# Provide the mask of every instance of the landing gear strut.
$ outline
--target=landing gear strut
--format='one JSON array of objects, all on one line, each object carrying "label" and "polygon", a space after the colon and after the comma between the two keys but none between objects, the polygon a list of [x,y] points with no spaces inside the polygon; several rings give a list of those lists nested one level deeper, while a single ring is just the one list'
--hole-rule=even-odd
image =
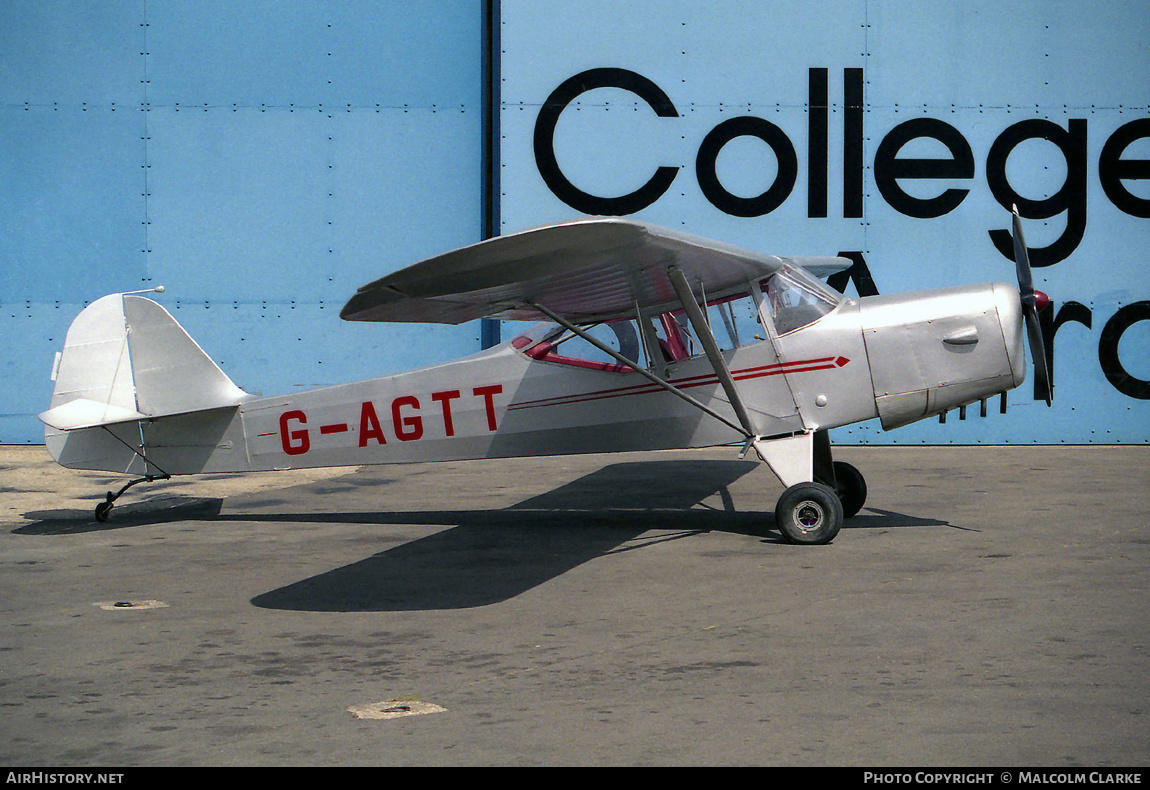
[{"label": "landing gear strut", "polygon": [[97,522],[103,523],[108,521],[114,502],[130,488],[139,483],[146,482],[152,482],[156,480],[166,480],[170,479],[170,475],[164,474],[165,475],[155,476],[151,475],[129,481],[118,492],[114,493],[110,491],[107,492],[105,501],[99,503],[95,508],[94,515]]}]

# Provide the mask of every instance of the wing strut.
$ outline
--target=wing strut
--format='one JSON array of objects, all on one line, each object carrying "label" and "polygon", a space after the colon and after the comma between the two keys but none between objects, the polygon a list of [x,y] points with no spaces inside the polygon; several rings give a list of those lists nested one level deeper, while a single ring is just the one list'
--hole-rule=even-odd
[{"label": "wing strut", "polygon": [[[691,291],[691,287],[679,267],[668,266],[667,276],[691,323],[723,389],[743,428],[746,443],[738,457],[742,458],[751,447],[785,484],[790,485],[790,480],[798,480],[793,469],[782,470],[780,459],[791,456],[791,452],[777,452],[782,445],[803,447],[804,437],[789,437],[783,442],[779,439],[764,440],[735,383],[734,379],[711,332],[711,326]],[[803,462],[799,461],[798,476],[803,476]]]},{"label": "wing strut", "polygon": [[743,428],[745,436],[757,438],[760,434],[738,391],[729,369],[724,360],[705,317],[699,307],[682,271],[677,267],[671,265],[668,269],[668,275],[672,285],[700,342]]},{"label": "wing strut", "polygon": [[751,416],[744,404],[714,339],[681,271],[672,266],[667,273],[731,403],[742,426],[735,423],[679,389],[664,379],[639,366],[590,335],[578,326],[540,304],[528,300],[524,303],[561,325],[626,367],[634,371],[743,435],[745,442],[740,458],[753,447],[760,459],[766,463],[785,486],[812,481],[813,433],[805,432],[787,436],[765,438],[759,434]]},{"label": "wing strut", "polygon": [[528,301],[527,305],[545,315],[550,319],[563,326],[617,361],[702,411],[727,425],[745,437],[749,444],[756,439],[755,434],[738,425],[691,396],[685,393],[664,379],[639,366],[633,361],[628,359],[607,346],[571,322],[540,304]]}]

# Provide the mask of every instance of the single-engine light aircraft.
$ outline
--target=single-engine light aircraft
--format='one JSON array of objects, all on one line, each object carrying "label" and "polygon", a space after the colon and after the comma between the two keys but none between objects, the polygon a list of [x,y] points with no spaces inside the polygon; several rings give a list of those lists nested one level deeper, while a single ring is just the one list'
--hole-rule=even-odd
[{"label": "single-engine light aircraft", "polygon": [[827,544],[864,504],[867,485],[857,468],[832,460],[828,429],[878,417],[885,430],[982,401],[1022,384],[1025,376],[1024,332],[1048,405],[1050,384],[1037,313],[1047,299],[1034,289],[1017,209],[1013,219],[1018,287],[997,283],[850,299],[819,280],[851,265],[845,258],[770,256],[624,218],[581,219],[497,237],[414,264],[360,288],[341,311],[343,320],[458,324],[485,317],[532,323],[506,342],[463,359],[404,373],[274,397],[252,395],[237,387],[158,303],[135,292],[109,295],[88,305],[71,324],[53,371],[55,384],[49,409],[41,414],[48,450],[62,466],[137,476],[97,505],[94,517],[105,522],[117,498],[135,484],[187,474],[734,445],[764,461],[786,488],[774,510],[776,528],[792,543]]}]

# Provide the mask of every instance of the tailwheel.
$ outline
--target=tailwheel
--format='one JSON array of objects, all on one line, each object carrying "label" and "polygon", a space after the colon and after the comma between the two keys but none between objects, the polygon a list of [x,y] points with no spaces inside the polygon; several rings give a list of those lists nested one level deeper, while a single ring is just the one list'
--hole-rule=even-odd
[{"label": "tailwheel", "polygon": [[776,526],[789,542],[810,545],[826,544],[832,541],[841,529],[844,518],[844,509],[836,492],[825,484],[811,482],[797,484],[788,488],[779,499],[775,509]]},{"label": "tailwheel", "polygon": [[835,492],[841,501],[844,518],[849,519],[856,515],[864,506],[867,496],[867,488],[865,479],[860,471],[851,464],[836,460],[833,464],[835,479]]},{"label": "tailwheel", "polygon": [[132,480],[123,486],[119,491],[114,493],[110,491],[107,492],[105,501],[98,503],[95,508],[94,513],[95,520],[100,523],[104,523],[108,521],[115,501],[121,496],[130,488],[140,483],[147,482],[152,482],[156,480],[169,480],[171,476],[166,473],[160,475],[147,475],[144,477]]}]

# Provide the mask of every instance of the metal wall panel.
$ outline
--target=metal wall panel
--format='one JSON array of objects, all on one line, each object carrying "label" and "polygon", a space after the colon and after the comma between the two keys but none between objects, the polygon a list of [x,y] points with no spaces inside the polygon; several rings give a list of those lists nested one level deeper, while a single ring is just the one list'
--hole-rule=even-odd
[{"label": "metal wall panel", "polygon": [[469,354],[479,348],[479,325],[451,328],[351,325],[338,319],[338,310],[358,286],[419,259],[479,240],[482,232],[483,1],[394,3],[365,0],[136,1],[14,0],[0,10],[0,247],[3,389],[0,442],[42,442],[36,414],[44,409],[52,386],[47,375],[68,323],[86,303],[113,291],[164,285],[168,292],[158,298],[241,386],[267,394],[370,376]]},{"label": "metal wall panel", "polygon": [[477,226],[459,223],[461,218],[475,215],[479,193],[477,148],[459,144],[473,136],[473,118],[461,110],[437,111],[422,107],[405,110],[354,109],[331,112],[301,110],[285,114],[251,109],[154,109],[150,115],[149,226],[149,274],[187,299],[212,295],[244,300],[346,301],[357,287],[396,267],[474,240]]},{"label": "metal wall panel", "polygon": [[6,0],[0,11],[0,104],[20,106],[25,104],[53,106],[137,108],[144,86],[145,0],[120,0],[112,4],[101,0]]},{"label": "metal wall panel", "polygon": [[[987,232],[1007,228],[1002,195],[1021,197],[1031,247],[1063,246],[1035,278],[1054,300],[1056,406],[1039,408],[1026,385],[1013,393],[1007,417],[915,425],[886,435],[870,424],[842,430],[838,440],[855,442],[1144,442],[1150,440],[1150,290],[1142,261],[1148,239],[1149,159],[1150,18],[1141,2],[885,2],[584,2],[501,0],[500,219],[504,232],[612,207],[609,202],[574,208],[542,178],[533,136],[542,104],[565,80],[590,69],[626,69],[664,93],[675,114],[658,115],[632,82],[582,93],[559,115],[554,134],[555,161],[574,189],[607,199],[634,192],[662,166],[676,169],[669,188],[634,212],[648,220],[775,253],[858,251],[883,293],[1013,276]],[[71,316],[86,302],[113,290],[165,284],[164,302],[240,384],[266,393],[403,368],[475,350],[479,328],[360,327],[338,322],[334,313],[356,286],[407,263],[478,239],[482,232],[482,3],[304,2],[9,0],[0,31],[0,253],[4,388],[0,441],[39,441],[38,413],[51,387],[45,376]],[[947,141],[971,153],[972,173],[944,178],[890,178],[893,158],[949,159]],[[708,195],[699,181],[699,153],[717,129],[734,130],[708,161],[715,175]],[[777,205],[740,217],[731,207],[779,186]],[[936,217],[911,215],[950,189],[962,199]],[[1019,122],[1044,122],[1010,143]]]},{"label": "metal wall panel", "polygon": [[142,158],[144,127],[139,110],[128,107],[113,109],[108,105],[89,107],[0,105],[0,224],[0,265],[4,272],[4,289],[0,301],[49,303],[99,298],[102,289],[139,283],[145,271],[145,178]]},{"label": "metal wall panel", "polygon": [[[563,3],[506,0],[502,3],[501,218],[504,232],[584,214],[621,213],[772,253],[861,253],[879,292],[893,292],[1014,278],[1012,261],[997,250],[989,232],[1010,228],[1004,203],[1019,202],[1031,248],[1049,248],[1035,282],[1053,298],[1055,408],[1036,403],[1029,383],[1011,393],[1008,415],[915,424],[886,434],[870,423],[837,431],[836,440],[854,443],[1148,442],[1150,437],[1150,287],[1143,255],[1150,241],[1150,101],[1144,76],[1150,72],[1150,18],[1143,3],[1009,2],[736,2]],[[577,75],[602,87],[569,91],[554,127],[536,135],[549,97],[555,100]],[[674,178],[628,201],[619,200],[657,178],[662,167]],[[911,177],[896,173],[896,160],[938,160],[911,165]]]}]

